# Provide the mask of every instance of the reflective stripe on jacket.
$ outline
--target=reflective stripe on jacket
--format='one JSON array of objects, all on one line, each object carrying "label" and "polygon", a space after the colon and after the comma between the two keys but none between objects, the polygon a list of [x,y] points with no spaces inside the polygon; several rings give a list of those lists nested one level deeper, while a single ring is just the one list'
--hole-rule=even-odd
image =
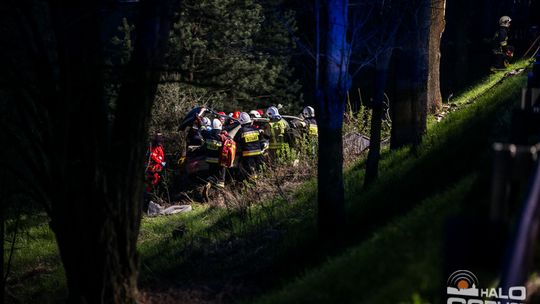
[{"label": "reflective stripe on jacket", "polygon": [[316,118],[311,118],[307,119],[308,123],[308,132],[310,136],[318,137],[318,128],[317,123],[315,119]]},{"label": "reflective stripe on jacket", "polygon": [[206,155],[206,162],[215,164],[219,163],[219,159],[221,151],[223,144],[222,139],[218,130],[214,130],[211,132],[209,132],[205,141]]},{"label": "reflective stripe on jacket", "polygon": [[244,125],[239,131],[236,136],[235,140],[239,146],[239,147],[242,152],[242,156],[247,156],[245,157],[261,155],[262,154],[260,138],[260,132],[255,127],[248,125]]},{"label": "reflective stripe on jacket", "polygon": [[285,138],[285,134],[288,128],[288,123],[283,119],[275,121],[270,121],[267,130],[266,128],[266,133],[270,139],[269,145],[269,149],[274,150],[283,148],[288,147],[288,143],[286,143]]}]

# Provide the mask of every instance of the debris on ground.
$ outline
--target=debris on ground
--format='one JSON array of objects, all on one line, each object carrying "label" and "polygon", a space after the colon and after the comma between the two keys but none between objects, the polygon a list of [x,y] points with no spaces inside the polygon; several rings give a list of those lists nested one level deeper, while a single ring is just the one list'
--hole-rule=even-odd
[{"label": "debris on ground", "polygon": [[191,205],[173,205],[169,207],[166,208],[152,201],[150,201],[148,206],[147,215],[149,216],[170,215],[174,214],[187,212],[192,211],[192,209]]}]

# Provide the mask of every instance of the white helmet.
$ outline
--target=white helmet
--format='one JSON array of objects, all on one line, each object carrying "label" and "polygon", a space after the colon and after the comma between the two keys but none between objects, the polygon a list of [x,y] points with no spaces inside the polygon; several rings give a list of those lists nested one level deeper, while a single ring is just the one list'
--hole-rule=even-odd
[{"label": "white helmet", "polygon": [[509,27],[512,20],[509,16],[502,16],[499,20],[499,25],[503,27]]},{"label": "white helmet", "polygon": [[201,125],[206,127],[210,127],[211,123],[210,119],[207,117],[203,117],[201,121]]},{"label": "white helmet", "polygon": [[279,111],[278,110],[275,106],[273,106],[269,107],[266,111],[266,115],[271,118],[275,116],[279,115]]},{"label": "white helmet", "polygon": [[245,112],[242,112],[239,117],[238,120],[242,125],[251,123],[252,122],[251,118],[249,114]]},{"label": "white helmet", "polygon": [[261,118],[261,116],[259,112],[255,110],[251,110],[249,113],[251,117],[252,116],[254,118]]},{"label": "white helmet", "polygon": [[222,130],[222,124],[220,120],[220,119],[215,118],[214,120],[213,118],[212,125],[212,129],[215,130]]},{"label": "white helmet", "polygon": [[315,111],[313,107],[309,106],[308,106],[304,108],[302,114],[305,117],[303,118],[308,118],[315,117]]}]

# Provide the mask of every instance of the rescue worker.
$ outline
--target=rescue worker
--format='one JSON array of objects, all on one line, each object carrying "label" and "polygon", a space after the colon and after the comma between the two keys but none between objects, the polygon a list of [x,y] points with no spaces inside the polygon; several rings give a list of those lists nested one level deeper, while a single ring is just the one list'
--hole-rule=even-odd
[{"label": "rescue worker", "polygon": [[303,109],[302,114],[303,118],[306,123],[306,133],[311,137],[317,137],[318,135],[318,128],[317,123],[315,117],[315,111],[313,107],[309,106],[308,106]]},{"label": "rescue worker", "polygon": [[269,154],[271,158],[276,158],[280,153],[284,153],[289,150],[289,145],[286,140],[286,134],[290,127],[286,120],[281,117],[277,108],[272,106],[267,109],[266,114],[270,119],[269,124],[265,126],[264,131],[265,136],[269,139]]},{"label": "rescue worker", "polygon": [[190,157],[189,153],[199,147],[203,145],[203,140],[202,136],[200,132],[202,128],[201,127],[201,119],[200,117],[196,117],[194,122],[193,124],[190,128],[186,137],[186,151],[188,151],[187,156]]},{"label": "rescue worker", "polygon": [[204,142],[209,136],[212,130],[212,128],[211,124],[212,124],[211,120],[207,117],[202,117],[201,122],[202,127],[200,132],[203,139],[203,145],[204,143]]},{"label": "rescue worker", "polygon": [[244,178],[250,177],[253,179],[257,179],[257,172],[260,168],[263,162],[262,157],[262,147],[260,131],[256,129],[253,125],[252,119],[248,113],[242,112],[239,117],[239,121],[241,126],[235,137],[235,141],[238,147],[241,152],[240,165],[242,169],[242,174]]},{"label": "rescue worker", "polygon": [[222,134],[222,124],[220,120],[216,118],[212,122],[212,130],[208,132],[205,138],[206,161],[209,166],[209,181],[213,183],[216,187],[220,188],[224,188],[225,184],[225,176],[226,172],[225,167],[223,167],[219,164],[219,160],[224,140]]},{"label": "rescue worker", "polygon": [[249,112],[249,116],[252,118],[261,118],[262,116],[260,114],[257,110],[252,110]]},{"label": "rescue worker", "polygon": [[219,115],[219,120],[221,121],[222,125],[224,125],[227,117],[228,116],[224,113],[226,112],[221,111],[221,112],[216,113]]},{"label": "rescue worker", "polygon": [[495,34],[493,40],[493,46],[494,64],[491,70],[503,70],[507,68],[509,64],[509,59],[513,58],[513,47],[508,45],[509,31],[510,26],[512,21],[510,17],[506,16],[502,16],[499,20],[499,28]]},{"label": "rescue worker", "polygon": [[161,133],[156,133],[151,143],[149,150],[149,157],[147,166],[146,170],[147,176],[147,184],[146,191],[150,192],[155,189],[159,182],[161,178],[160,173],[166,165],[164,152],[163,147],[163,137]]},{"label": "rescue worker", "polygon": [[[258,118],[263,118],[258,110],[252,110],[249,112],[249,116],[253,119]],[[259,130],[261,126],[260,127],[260,122],[258,123],[252,123],[252,127],[258,130]]]}]

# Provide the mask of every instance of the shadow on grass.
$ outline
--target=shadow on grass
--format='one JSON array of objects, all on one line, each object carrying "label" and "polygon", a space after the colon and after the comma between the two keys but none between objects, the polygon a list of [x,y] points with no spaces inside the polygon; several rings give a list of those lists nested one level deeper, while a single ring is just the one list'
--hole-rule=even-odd
[{"label": "shadow on grass", "polygon": [[[338,244],[323,246],[317,242],[315,220],[315,191],[313,190],[292,206],[281,202],[261,207],[247,215],[240,212],[217,212],[217,216],[208,214],[213,218],[212,224],[190,232],[180,239],[167,238],[154,245],[161,250],[143,257],[142,279],[143,285],[152,286],[161,285],[204,284],[216,291],[228,284],[244,284],[249,291],[243,290],[242,296],[249,298],[266,290],[281,285],[303,271],[337,254],[343,248]],[[514,100],[518,100],[523,77],[517,77],[504,82],[463,110],[452,114],[431,130],[416,155],[412,155],[405,149],[389,153],[381,163],[381,178],[367,190],[362,190],[363,164],[357,164],[346,174],[347,202],[347,246],[358,244],[366,240],[379,228],[414,209],[421,202],[444,191],[467,176],[485,170],[489,163],[489,137],[497,116],[508,110]]]}]

